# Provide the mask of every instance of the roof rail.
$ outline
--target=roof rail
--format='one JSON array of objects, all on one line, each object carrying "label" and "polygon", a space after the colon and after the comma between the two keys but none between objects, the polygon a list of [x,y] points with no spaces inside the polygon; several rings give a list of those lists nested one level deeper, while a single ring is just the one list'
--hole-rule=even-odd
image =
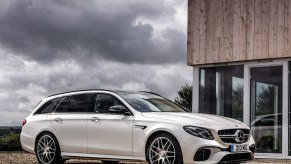
[{"label": "roof rail", "polygon": [[69,93],[79,92],[86,91],[109,91],[115,93],[115,92],[111,90],[101,89],[86,89],[84,90],[78,90],[63,92],[59,93],[50,95],[48,97],[59,95]]},{"label": "roof rail", "polygon": [[152,94],[163,97],[163,96],[160,95],[156,93],[148,91],[138,91],[141,92],[148,93]]}]

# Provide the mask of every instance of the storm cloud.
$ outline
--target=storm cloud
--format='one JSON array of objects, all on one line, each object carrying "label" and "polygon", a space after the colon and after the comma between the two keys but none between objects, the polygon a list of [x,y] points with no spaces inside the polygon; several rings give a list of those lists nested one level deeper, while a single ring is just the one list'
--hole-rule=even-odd
[{"label": "storm cloud", "polygon": [[1,10],[0,15],[0,41],[4,47],[31,60],[36,60],[45,63],[66,58],[74,57],[78,56],[82,59],[90,58],[95,60],[104,59],[126,63],[147,63],[154,64],[180,62],[185,62],[186,43],[186,36],[184,32],[171,27],[160,31],[159,36],[155,36],[153,24],[142,22],[142,19],[149,19],[157,21],[171,17],[176,11],[174,5],[166,5],[164,1],[145,0],[139,1],[93,1],[67,0],[57,1],[17,0],[6,4]]},{"label": "storm cloud", "polygon": [[96,88],[130,90],[147,90],[159,93],[171,99],[175,96],[178,89],[185,83],[192,83],[191,67],[186,66],[186,36],[187,4],[186,0],[166,0],[162,1],[146,0],[105,0],[87,1],[71,0],[42,0],[5,0],[0,2],[0,121],[0,125],[16,125],[30,113],[39,100],[51,94],[71,90]]}]

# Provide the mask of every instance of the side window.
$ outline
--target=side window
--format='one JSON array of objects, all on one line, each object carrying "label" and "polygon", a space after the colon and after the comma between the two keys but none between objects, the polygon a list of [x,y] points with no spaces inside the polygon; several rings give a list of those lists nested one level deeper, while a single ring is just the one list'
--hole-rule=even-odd
[{"label": "side window", "polygon": [[72,95],[70,99],[70,102],[67,107],[67,112],[72,112],[70,113],[79,112],[87,112],[88,107],[90,106],[90,102],[91,94],[82,94],[78,95]]},{"label": "side window", "polygon": [[62,113],[67,111],[66,108],[69,102],[70,98],[68,95],[67,97],[63,98],[63,99],[59,105],[57,107],[55,111],[57,113]]},{"label": "side window", "polygon": [[62,99],[64,97],[59,97],[61,98],[58,98],[51,100],[47,102],[38,109],[34,114],[39,114],[52,113],[55,108]]},{"label": "side window", "polygon": [[99,113],[109,113],[109,108],[113,106],[120,105],[125,106],[119,101],[121,100],[119,100],[113,96],[112,96],[108,94],[97,94],[95,98],[94,112]]}]

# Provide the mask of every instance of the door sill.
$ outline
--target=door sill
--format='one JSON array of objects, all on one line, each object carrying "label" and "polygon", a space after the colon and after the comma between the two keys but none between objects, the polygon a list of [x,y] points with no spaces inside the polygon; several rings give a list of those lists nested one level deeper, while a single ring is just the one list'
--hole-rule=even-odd
[{"label": "door sill", "polygon": [[62,152],[61,155],[64,159],[77,158],[89,158],[100,159],[98,160],[102,159],[106,159],[123,160],[130,160],[145,161],[145,157],[141,157],[127,156],[110,155],[91,154],[79,153],[74,153]]}]

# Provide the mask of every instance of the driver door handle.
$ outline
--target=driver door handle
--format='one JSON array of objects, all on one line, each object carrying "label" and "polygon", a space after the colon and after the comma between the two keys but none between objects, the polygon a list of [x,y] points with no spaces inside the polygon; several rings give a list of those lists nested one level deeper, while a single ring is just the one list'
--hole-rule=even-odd
[{"label": "driver door handle", "polygon": [[97,117],[91,117],[90,120],[94,122],[98,122],[99,120],[99,118]]},{"label": "driver door handle", "polygon": [[62,120],[61,118],[56,118],[55,121],[59,123],[63,121]]}]

